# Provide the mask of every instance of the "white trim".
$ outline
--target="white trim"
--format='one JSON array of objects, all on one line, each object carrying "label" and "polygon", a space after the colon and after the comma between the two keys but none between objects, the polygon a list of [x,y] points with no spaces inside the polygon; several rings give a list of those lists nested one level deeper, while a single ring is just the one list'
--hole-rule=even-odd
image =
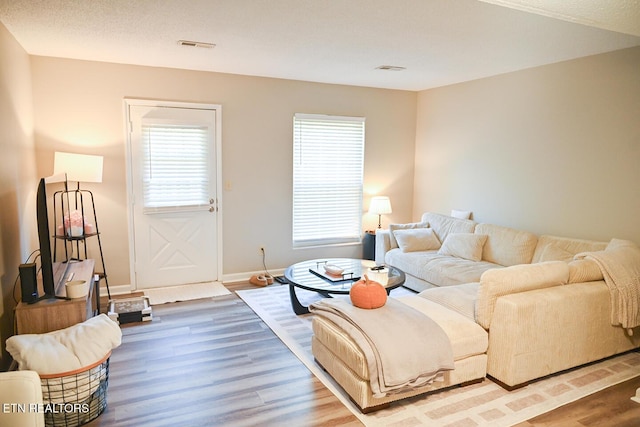
[{"label": "white trim", "polygon": [[130,291],[137,290],[135,268],[135,251],[133,221],[133,200],[131,150],[131,131],[132,125],[129,112],[131,106],[141,106],[192,109],[206,109],[215,111],[216,167],[216,183],[217,235],[217,276],[211,281],[221,281],[223,266],[223,233],[222,168],[222,104],[209,104],[129,98],[123,98],[124,119],[126,174],[128,234],[129,248],[130,277],[131,281]]},{"label": "white trim", "polygon": [[360,121],[366,124],[366,117],[358,116],[348,116],[334,115],[320,114],[298,113],[294,113],[294,118],[301,120],[321,120],[340,121],[344,121],[355,122]]},{"label": "white trim", "polygon": [[111,295],[119,295],[128,294],[134,291],[133,285],[129,284],[125,284],[123,285],[109,286],[109,292],[107,292],[106,286],[100,286],[100,293],[101,297]]}]

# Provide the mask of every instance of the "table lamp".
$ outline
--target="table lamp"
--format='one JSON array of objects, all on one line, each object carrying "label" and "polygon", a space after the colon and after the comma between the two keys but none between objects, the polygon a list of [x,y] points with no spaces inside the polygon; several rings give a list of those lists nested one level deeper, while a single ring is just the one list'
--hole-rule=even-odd
[{"label": "table lamp", "polygon": [[370,214],[378,215],[379,219],[378,224],[378,229],[381,229],[381,215],[386,214],[391,214],[392,210],[389,197],[383,196],[376,196],[371,199],[369,211]]}]

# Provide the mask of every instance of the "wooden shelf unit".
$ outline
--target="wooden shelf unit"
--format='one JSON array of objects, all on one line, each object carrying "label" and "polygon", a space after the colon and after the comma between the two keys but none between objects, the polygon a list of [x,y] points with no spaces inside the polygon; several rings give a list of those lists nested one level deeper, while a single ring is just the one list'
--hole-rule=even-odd
[{"label": "wooden shelf unit", "polygon": [[[70,299],[44,299],[32,304],[20,302],[15,309],[18,334],[39,334],[65,328],[84,321],[98,314],[99,308],[99,284],[94,278],[95,261],[91,259],[67,263],[54,263],[54,279],[57,284],[56,296],[66,297],[65,283],[68,279],[69,275],[73,273],[73,280],[83,280],[89,282],[89,292],[84,298]],[[41,275],[38,279],[39,294],[43,295]]]}]

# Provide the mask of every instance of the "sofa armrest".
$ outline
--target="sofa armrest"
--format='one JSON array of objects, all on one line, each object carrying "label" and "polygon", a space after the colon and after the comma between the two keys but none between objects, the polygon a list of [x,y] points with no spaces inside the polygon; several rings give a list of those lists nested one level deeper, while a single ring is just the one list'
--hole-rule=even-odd
[{"label": "sofa armrest", "polygon": [[[24,371],[18,371],[4,372],[0,373],[0,401],[4,404],[15,404],[15,407],[7,405],[10,409],[0,411],[0,425],[5,426],[19,426],[40,427],[45,425],[44,420],[44,412],[32,409],[43,404],[42,388],[40,378],[36,372],[26,370]],[[17,410],[18,406],[25,410]]]},{"label": "sofa armrest", "polygon": [[487,373],[504,384],[514,386],[545,376],[629,350],[640,346],[640,334],[628,337],[624,328],[611,325],[609,293],[604,281],[559,286],[502,296],[497,300],[489,333],[488,364]]},{"label": "sofa armrest", "polygon": [[391,248],[390,231],[386,230],[378,229],[375,236],[375,261],[377,265],[381,265],[385,263],[385,255]]},{"label": "sofa armrest", "polygon": [[481,275],[476,306],[476,321],[486,329],[490,329],[497,299],[501,296],[567,284],[569,276],[569,268],[567,263],[560,261],[551,261],[537,264],[524,264],[487,270]]}]

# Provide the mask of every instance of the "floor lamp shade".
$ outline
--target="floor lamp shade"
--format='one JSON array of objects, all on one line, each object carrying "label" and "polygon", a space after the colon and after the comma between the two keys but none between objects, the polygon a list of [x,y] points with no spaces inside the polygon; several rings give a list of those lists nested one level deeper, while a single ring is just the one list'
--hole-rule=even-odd
[{"label": "floor lamp shade", "polygon": [[65,173],[68,181],[81,182],[102,183],[103,161],[103,156],[78,154],[61,152],[55,152],[54,159],[54,176]]}]

